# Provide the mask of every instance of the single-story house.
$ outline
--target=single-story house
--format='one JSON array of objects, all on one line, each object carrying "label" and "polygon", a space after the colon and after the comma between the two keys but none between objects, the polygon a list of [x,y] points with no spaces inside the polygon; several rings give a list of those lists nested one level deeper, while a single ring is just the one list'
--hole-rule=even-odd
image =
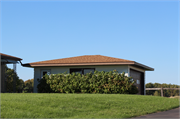
[{"label": "single-story house", "polygon": [[[5,67],[6,69],[5,65],[8,64],[13,64],[13,69],[16,73],[16,65],[19,61],[21,64],[21,60],[23,59],[20,58],[5,54],[1,53],[0,52],[1,60],[1,93],[5,93],[6,91],[6,80],[5,69],[6,71]],[[16,88],[15,87],[16,81],[14,77],[13,81],[14,83],[13,88],[13,92],[16,92]]]},{"label": "single-story house", "polygon": [[83,55],[85,56],[81,56],[66,58],[51,60],[36,62],[24,64],[22,65],[26,67],[30,67],[34,68],[34,91],[35,93],[39,91],[37,91],[38,80],[37,82],[38,77],[40,79],[45,73],[54,74],[63,73],[67,71],[67,73],[78,72],[79,72],[82,74],[88,73],[88,72],[97,70],[98,71],[112,71],[116,69],[119,73],[126,72],[124,73],[128,76],[131,76],[135,81],[136,79],[136,84],[134,84],[138,87],[139,93],[137,94],[145,95],[145,71],[154,71],[154,69],[145,65],[138,63],[134,61],[117,58],[110,57],[106,56],[98,55]]}]

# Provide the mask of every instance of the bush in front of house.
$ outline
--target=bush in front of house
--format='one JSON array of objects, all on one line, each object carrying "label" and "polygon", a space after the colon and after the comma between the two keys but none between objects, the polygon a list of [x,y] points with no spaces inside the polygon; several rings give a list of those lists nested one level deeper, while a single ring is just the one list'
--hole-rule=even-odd
[{"label": "bush in front of house", "polygon": [[[113,71],[107,72],[101,71],[103,72],[96,71],[93,73],[88,73],[84,75],[82,75],[79,73],[75,73],[69,74],[65,73],[57,74],[45,75],[40,83],[42,82],[45,84],[38,84],[42,86],[43,90],[43,91],[48,89],[47,88],[45,89],[43,86],[49,86],[52,91],[52,92],[63,93],[97,93],[116,94],[134,94],[138,93],[138,90],[136,86],[134,85],[135,81],[133,81],[131,77],[127,77],[123,71],[123,73],[119,73],[115,70]],[[41,89],[39,85],[38,89],[39,93]],[[46,85],[45,83],[46,81]]]},{"label": "bush in front of house", "polygon": [[47,84],[46,81],[45,77],[41,78],[43,79],[38,79],[39,84],[37,86],[38,92],[41,93],[50,93],[55,92],[50,88],[50,84]]}]

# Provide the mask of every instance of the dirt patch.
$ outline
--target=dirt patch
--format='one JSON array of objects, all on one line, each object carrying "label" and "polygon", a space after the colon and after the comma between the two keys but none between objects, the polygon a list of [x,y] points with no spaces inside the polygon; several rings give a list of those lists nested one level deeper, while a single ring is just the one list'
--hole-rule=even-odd
[{"label": "dirt patch", "polygon": [[176,98],[180,99],[180,96],[172,96],[170,97],[168,98]]}]

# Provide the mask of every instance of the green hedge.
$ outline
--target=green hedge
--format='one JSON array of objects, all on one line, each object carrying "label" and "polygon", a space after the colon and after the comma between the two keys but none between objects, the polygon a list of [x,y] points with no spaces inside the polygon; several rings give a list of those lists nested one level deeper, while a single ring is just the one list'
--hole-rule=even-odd
[{"label": "green hedge", "polygon": [[138,93],[138,91],[137,87],[133,85],[136,82],[134,81],[133,81],[131,77],[127,77],[123,71],[123,73],[119,73],[115,70],[113,71],[107,72],[101,71],[103,72],[96,71],[93,73],[88,73],[84,75],[82,75],[79,73],[75,73],[69,74],[65,73],[57,74],[45,75],[43,79],[39,80],[38,88],[38,92],[47,92],[66,93],[101,93],[118,94],[116,93],[123,94],[134,94]]}]

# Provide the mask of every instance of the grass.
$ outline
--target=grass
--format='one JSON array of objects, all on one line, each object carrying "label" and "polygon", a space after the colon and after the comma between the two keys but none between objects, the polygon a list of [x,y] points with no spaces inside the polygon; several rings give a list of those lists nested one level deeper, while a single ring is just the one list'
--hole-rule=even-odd
[{"label": "grass", "polygon": [[49,94],[27,93],[22,93],[10,94],[6,93],[1,95],[1,118],[129,118],[147,114],[156,112],[163,111],[179,107],[179,99],[170,98],[155,96],[132,95],[114,94]]}]

